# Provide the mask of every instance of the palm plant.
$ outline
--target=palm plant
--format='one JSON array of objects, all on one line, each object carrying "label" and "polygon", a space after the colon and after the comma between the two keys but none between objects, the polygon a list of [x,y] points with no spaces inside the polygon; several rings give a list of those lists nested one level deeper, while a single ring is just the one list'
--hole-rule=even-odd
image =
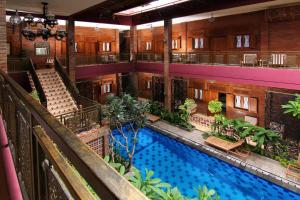
[{"label": "palm plant", "polygon": [[219,200],[220,198],[218,194],[217,194],[215,190],[212,189],[208,189],[207,186],[204,185],[203,187],[199,187],[197,190],[198,196],[196,199],[193,200]]},{"label": "palm plant", "polygon": [[157,178],[152,178],[154,174],[154,172],[150,170],[146,169],[145,170],[146,174],[145,178],[143,178],[139,170],[135,168],[132,168],[134,175],[129,177],[129,181],[138,189],[145,194],[148,198],[153,199],[158,199],[159,194],[157,192],[158,190],[162,190],[168,188],[170,188],[170,184],[162,182],[161,183],[161,179]]},{"label": "palm plant", "polygon": [[173,188],[169,188],[165,191],[158,188],[153,188],[153,190],[157,193],[159,197],[158,199],[161,200],[188,200],[190,199],[186,197],[181,194],[177,187]]},{"label": "palm plant", "polygon": [[284,114],[291,113],[293,117],[297,117],[295,118],[300,119],[300,94],[295,94],[296,99],[292,101],[288,101],[288,103],[284,105],[280,106],[285,110],[284,113]]},{"label": "palm plant", "polygon": [[268,130],[264,128],[256,126],[255,130],[255,134],[252,138],[253,141],[256,142],[257,142],[257,144],[256,146],[260,148],[265,144],[272,143],[278,140],[279,139],[279,135],[273,131],[272,130]]},{"label": "palm plant", "polygon": [[108,156],[108,155],[104,157],[104,161],[105,161],[112,167],[117,170],[120,174],[121,175],[123,176],[125,173],[125,166],[123,164],[119,163],[116,162],[111,159],[110,156]]}]

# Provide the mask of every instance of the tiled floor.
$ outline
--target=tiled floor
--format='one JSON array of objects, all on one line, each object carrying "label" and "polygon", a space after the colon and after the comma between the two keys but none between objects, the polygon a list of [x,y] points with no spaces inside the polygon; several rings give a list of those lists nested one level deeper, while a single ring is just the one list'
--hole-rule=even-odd
[{"label": "tiled floor", "polygon": [[[285,169],[284,167],[280,165],[280,163],[274,160],[259,155],[254,153],[252,153],[245,161],[246,163],[273,174],[274,174],[284,179],[290,179],[286,177],[285,173]],[[194,130],[191,132],[186,131],[182,129],[178,128],[163,121],[159,121],[152,124],[152,125],[160,129],[165,130],[174,134],[178,136],[197,143],[204,144],[204,140],[202,136],[203,132],[202,132],[198,130]],[[296,180],[290,180],[298,184],[298,185],[300,189],[300,182]]]}]

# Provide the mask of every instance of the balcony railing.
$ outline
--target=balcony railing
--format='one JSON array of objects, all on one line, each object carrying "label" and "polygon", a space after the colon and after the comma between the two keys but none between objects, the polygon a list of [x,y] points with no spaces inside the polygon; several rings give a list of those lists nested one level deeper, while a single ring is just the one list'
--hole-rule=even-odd
[{"label": "balcony railing", "polygon": [[[182,52],[173,52],[171,60],[172,63],[195,64],[223,65],[242,66],[248,66],[269,67],[273,67],[300,68],[300,51],[270,51],[266,52],[260,51],[204,51],[202,52],[188,52],[190,53]],[[137,56],[138,61],[149,62],[163,62],[163,54],[147,53],[139,53]]]},{"label": "balcony railing", "polygon": [[0,112],[3,116],[8,137],[15,163],[16,170],[19,175],[20,183],[24,198],[32,200],[39,199],[94,199],[94,197],[86,185],[86,182],[90,186],[101,199],[121,199],[142,200],[147,198],[116,171],[112,168],[100,157],[86,145],[69,129],[64,126],[40,104],[29,95],[26,91],[4,72],[0,70]]},{"label": "balcony railing", "polygon": [[[105,64],[116,63],[125,62],[129,62],[130,58],[130,54],[104,54],[102,55],[77,55],[75,56],[75,60],[76,66],[84,65],[97,64]],[[66,66],[66,58],[64,57],[58,57],[58,59],[62,65]]]}]

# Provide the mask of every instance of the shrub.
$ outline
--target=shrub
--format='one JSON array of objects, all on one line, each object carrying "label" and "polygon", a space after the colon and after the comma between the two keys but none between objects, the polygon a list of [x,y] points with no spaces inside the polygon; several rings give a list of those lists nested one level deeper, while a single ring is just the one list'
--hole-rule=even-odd
[{"label": "shrub", "polygon": [[208,105],[208,109],[212,114],[216,114],[221,112],[222,110],[222,104],[223,106],[222,102],[221,102],[217,100],[213,100],[209,102]]},{"label": "shrub", "polygon": [[291,113],[293,117],[298,118],[296,119],[300,119],[300,94],[295,94],[296,99],[292,101],[288,101],[288,103],[284,105],[280,106],[284,109],[284,114]]}]

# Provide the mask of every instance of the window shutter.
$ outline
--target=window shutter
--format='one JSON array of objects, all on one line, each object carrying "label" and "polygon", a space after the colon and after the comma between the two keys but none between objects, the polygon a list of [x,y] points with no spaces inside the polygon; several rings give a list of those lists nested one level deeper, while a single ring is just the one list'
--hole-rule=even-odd
[{"label": "window shutter", "polygon": [[194,88],[188,88],[188,98],[193,99],[194,97]]},{"label": "window shutter", "polygon": [[230,94],[226,94],[226,105],[227,103],[226,107],[234,107],[234,95]]},{"label": "window shutter", "polygon": [[195,38],[192,38],[192,49],[195,49]]},{"label": "window shutter", "polygon": [[249,112],[253,113],[257,113],[258,111],[258,102],[257,98],[249,98]]},{"label": "window shutter", "polygon": [[256,39],[255,34],[251,34],[250,37],[250,48],[255,49],[256,47]]}]

